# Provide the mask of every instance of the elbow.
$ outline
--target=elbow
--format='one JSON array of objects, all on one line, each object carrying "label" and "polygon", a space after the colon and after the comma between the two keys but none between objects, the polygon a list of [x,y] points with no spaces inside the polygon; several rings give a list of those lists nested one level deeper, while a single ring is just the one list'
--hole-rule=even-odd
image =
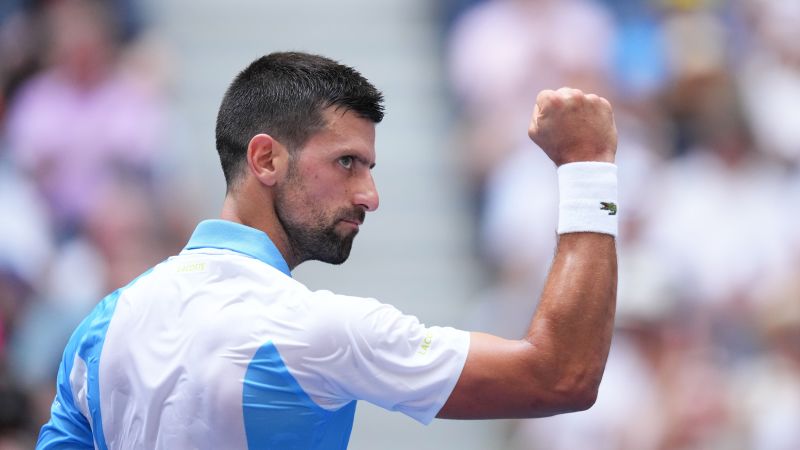
[{"label": "elbow", "polygon": [[595,404],[598,396],[599,384],[594,384],[575,388],[571,394],[567,396],[566,402],[565,406],[569,412],[576,412],[588,410]]},{"label": "elbow", "polygon": [[545,417],[588,410],[595,404],[598,396],[598,384],[581,385],[561,382],[539,391],[538,394],[527,397],[520,409],[502,417],[525,418],[532,418]]},{"label": "elbow", "polygon": [[596,402],[598,396],[600,381],[600,377],[591,376],[589,377],[564,377],[553,389],[556,395],[558,413],[564,413],[584,411],[590,409]]},{"label": "elbow", "polygon": [[576,363],[562,365],[555,378],[552,387],[565,412],[575,412],[588,410],[596,403],[605,367],[605,360],[594,360],[584,359]]}]

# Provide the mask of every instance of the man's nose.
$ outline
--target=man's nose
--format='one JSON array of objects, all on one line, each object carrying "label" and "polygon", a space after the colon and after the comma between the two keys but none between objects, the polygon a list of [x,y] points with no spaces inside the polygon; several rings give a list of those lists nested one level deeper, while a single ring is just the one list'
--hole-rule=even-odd
[{"label": "man's nose", "polygon": [[379,205],[379,198],[372,174],[368,172],[361,180],[355,194],[354,202],[357,206],[361,206],[367,211],[373,211],[377,209]]}]

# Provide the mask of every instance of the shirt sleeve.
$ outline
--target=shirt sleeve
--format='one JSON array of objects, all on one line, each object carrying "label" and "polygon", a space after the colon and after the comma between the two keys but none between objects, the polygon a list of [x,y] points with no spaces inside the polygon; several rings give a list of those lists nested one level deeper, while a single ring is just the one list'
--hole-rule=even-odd
[{"label": "shirt sleeve", "polygon": [[41,428],[36,447],[37,450],[52,449],[94,449],[93,435],[89,423],[76,406],[71,387],[70,378],[74,362],[74,346],[68,345],[57,374],[56,396],[51,407],[51,419]]},{"label": "shirt sleeve", "polygon": [[424,424],[430,423],[448,399],[462,371],[469,348],[469,333],[449,327],[425,326],[414,316],[403,314],[395,307],[370,299],[335,295],[328,292],[317,292],[315,302],[317,314],[310,345],[304,357],[303,366],[320,378],[320,388],[315,394],[317,398],[346,401],[365,400],[389,410],[401,412]]}]

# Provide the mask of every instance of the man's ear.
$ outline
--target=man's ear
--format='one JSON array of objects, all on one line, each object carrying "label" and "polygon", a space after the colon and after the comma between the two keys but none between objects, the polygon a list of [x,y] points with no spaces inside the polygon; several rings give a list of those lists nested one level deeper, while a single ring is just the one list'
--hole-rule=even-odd
[{"label": "man's ear", "polygon": [[285,170],[288,162],[288,154],[286,148],[279,142],[267,134],[257,134],[251,138],[247,148],[247,162],[249,171],[263,184],[267,186],[273,186],[277,181]]}]

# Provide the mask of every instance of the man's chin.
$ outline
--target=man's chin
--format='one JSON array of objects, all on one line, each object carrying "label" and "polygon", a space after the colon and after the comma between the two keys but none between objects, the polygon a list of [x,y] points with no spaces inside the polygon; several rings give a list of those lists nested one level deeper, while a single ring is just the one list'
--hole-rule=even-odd
[{"label": "man's chin", "polygon": [[329,264],[334,265],[342,265],[348,259],[349,255],[341,259],[332,260],[330,261],[325,261]]},{"label": "man's chin", "polygon": [[349,257],[349,251],[343,254],[331,255],[326,255],[315,258],[318,261],[334,265],[340,265],[344,263]]},{"label": "man's chin", "polygon": [[330,264],[337,265],[343,264],[349,257],[351,251],[354,238],[358,231],[357,229],[355,231],[341,239],[339,244],[334,251],[328,253],[323,255],[317,255],[316,260]]}]

